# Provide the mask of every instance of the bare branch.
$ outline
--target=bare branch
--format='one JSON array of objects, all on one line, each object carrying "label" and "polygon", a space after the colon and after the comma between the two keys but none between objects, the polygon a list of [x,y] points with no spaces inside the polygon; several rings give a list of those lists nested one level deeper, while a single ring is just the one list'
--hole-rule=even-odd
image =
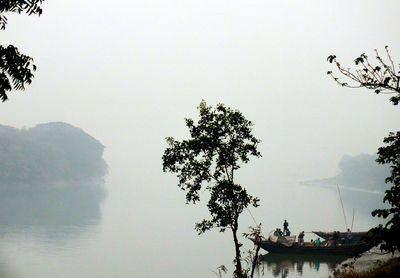
[{"label": "bare branch", "polygon": [[344,68],[337,60],[335,55],[330,55],[327,59],[329,63],[335,63],[337,69],[340,74],[351,81],[350,83],[341,80],[330,71],[327,73],[332,77],[335,82],[344,87],[351,88],[362,88],[362,87],[373,90],[377,94],[394,94],[398,95],[390,98],[390,102],[394,105],[397,105],[400,101],[400,75],[396,75],[396,68],[387,46],[385,47],[387,58],[390,63],[386,63],[379,54],[378,50],[374,50],[378,64],[374,65],[371,63],[367,55],[363,53],[353,61],[358,68],[354,70]]}]

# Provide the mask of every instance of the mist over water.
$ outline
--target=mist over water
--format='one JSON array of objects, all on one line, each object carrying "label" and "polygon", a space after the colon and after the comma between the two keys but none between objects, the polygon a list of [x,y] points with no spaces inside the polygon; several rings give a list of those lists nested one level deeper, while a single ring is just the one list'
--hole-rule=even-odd
[{"label": "mist over water", "polygon": [[[214,231],[198,236],[194,230],[194,223],[208,216],[204,203],[194,206],[185,205],[183,193],[174,185],[173,179],[159,171],[153,175],[132,171],[129,166],[115,168],[110,160],[110,170],[103,187],[84,187],[79,191],[62,190],[58,189],[20,195],[14,191],[1,196],[2,210],[0,214],[0,264],[7,273],[7,278],[49,277],[197,277],[214,277],[212,270],[224,263],[231,273],[233,269],[232,261],[234,252],[230,234]],[[277,227],[281,227],[283,219],[288,219],[291,232],[297,234],[302,230],[345,230],[344,222],[339,199],[336,191],[330,188],[306,186],[288,182],[283,178],[270,176],[270,179],[257,182],[252,188],[261,199],[261,207],[250,210],[256,221],[263,223],[263,231],[265,235]],[[354,230],[366,230],[374,221],[365,215],[356,215]],[[248,226],[254,224],[252,217],[247,211],[241,217],[241,232],[246,232]],[[304,267],[305,274],[314,271],[314,277],[328,273],[329,268],[322,262],[320,272]],[[267,277],[272,277],[274,266],[267,264]],[[247,249],[253,245],[244,239],[240,239]],[[162,177],[167,183],[160,186],[157,180]],[[305,240],[310,240],[314,235],[306,233]],[[351,213],[351,206],[348,205],[347,213]],[[265,188],[264,184],[272,184]]]}]

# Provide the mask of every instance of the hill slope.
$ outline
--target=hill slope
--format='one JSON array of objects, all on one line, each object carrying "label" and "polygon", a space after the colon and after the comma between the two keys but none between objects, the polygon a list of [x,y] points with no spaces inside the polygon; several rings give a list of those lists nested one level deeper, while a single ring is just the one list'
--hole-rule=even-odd
[{"label": "hill slope", "polygon": [[51,123],[41,124],[29,129],[17,129],[12,127],[0,125],[0,185],[19,184],[37,184],[52,183],[62,181],[74,181],[83,180],[96,177],[100,177],[105,174],[107,167],[102,155],[103,155],[104,147],[100,142],[85,132],[81,129],[65,123],[59,122],[53,122]]}]

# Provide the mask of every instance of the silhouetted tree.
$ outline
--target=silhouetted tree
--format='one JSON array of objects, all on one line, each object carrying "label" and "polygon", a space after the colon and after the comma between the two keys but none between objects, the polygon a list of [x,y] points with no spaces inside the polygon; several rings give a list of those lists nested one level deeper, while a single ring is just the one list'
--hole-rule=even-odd
[{"label": "silhouetted tree", "polygon": [[381,164],[390,164],[390,176],[386,178],[385,182],[392,184],[391,188],[385,191],[384,202],[389,203],[391,207],[387,209],[378,209],[373,211],[371,215],[385,218],[383,219],[389,218],[388,222],[383,226],[379,226],[371,230],[372,240],[376,245],[382,243],[381,250],[392,252],[396,250],[400,251],[400,240],[399,236],[400,232],[400,130],[396,133],[391,132],[388,137],[384,138],[386,146],[378,148],[378,157],[377,162]]},{"label": "silhouetted tree", "polygon": [[207,206],[212,218],[195,224],[195,229],[201,234],[213,228],[219,228],[222,233],[228,228],[232,232],[235,249],[235,275],[239,278],[245,277],[241,263],[240,245],[237,234],[239,226],[239,217],[243,210],[250,205],[257,207],[259,199],[248,194],[245,188],[234,182],[235,171],[239,169],[242,163],[248,163],[251,156],[261,157],[261,153],[257,151],[257,146],[260,141],[252,135],[252,122],[245,119],[241,112],[219,104],[214,108],[202,101],[198,107],[200,116],[200,120],[196,123],[191,119],[185,119],[190,135],[190,139],[178,141],[171,137],[167,138],[168,146],[163,155],[163,170],[176,173],[179,180],[178,186],[186,192],[186,203],[195,203],[200,200],[200,192],[202,188],[209,190],[210,196]]},{"label": "silhouetted tree", "polygon": [[261,248],[262,234],[261,227],[261,223],[253,227],[251,225],[249,228],[249,232],[247,233],[243,233],[243,236],[254,241],[254,245],[253,250],[248,250],[248,255],[245,259],[247,262],[249,266],[244,272],[246,273],[246,277],[253,278],[255,273],[255,271],[261,264],[261,257],[259,256],[259,252]]},{"label": "silhouetted tree", "polygon": [[[387,145],[378,149],[378,157],[376,161],[381,164],[389,164],[391,175],[385,179],[385,182],[391,185],[391,188],[385,191],[383,202],[387,202],[391,207],[388,209],[377,209],[372,212],[373,216],[381,217],[388,220],[384,226],[380,225],[370,230],[370,236],[369,240],[376,245],[381,244],[381,250],[393,252],[400,249],[400,212],[400,131],[392,132],[382,141]],[[349,84],[341,81],[330,71],[327,73],[339,84],[345,87],[354,88],[365,88],[374,90],[376,94],[386,93],[387,94],[396,94],[389,99],[393,105],[398,105],[400,98],[400,72],[398,67],[396,68],[395,64],[390,54],[387,46],[385,46],[386,55],[388,61],[384,61],[376,49],[375,51],[376,55],[377,65],[372,65],[367,56],[363,53],[354,60],[355,64],[361,68],[354,71],[344,68],[336,59],[336,55],[330,55],[327,59],[329,63],[335,63],[339,73],[352,80],[355,84]]]},{"label": "silhouetted tree", "polygon": [[[8,98],[7,93],[13,89],[18,90],[24,90],[26,85],[31,83],[34,76],[33,73],[36,69],[36,66],[32,63],[33,59],[30,57],[20,53],[16,47],[12,45],[8,45],[7,47],[0,45],[0,98],[4,103]],[[41,5],[44,0],[0,0],[0,29],[4,30],[7,23],[7,18],[3,13],[14,12],[19,14],[24,13],[29,15],[34,14],[41,15],[42,12]]]}]

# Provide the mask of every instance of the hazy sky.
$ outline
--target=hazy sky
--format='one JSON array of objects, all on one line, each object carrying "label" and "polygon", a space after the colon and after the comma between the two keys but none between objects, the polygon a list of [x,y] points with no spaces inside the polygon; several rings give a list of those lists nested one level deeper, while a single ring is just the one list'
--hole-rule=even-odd
[{"label": "hazy sky", "polygon": [[202,99],[213,105],[219,102],[240,110],[255,123],[255,132],[263,141],[261,148],[264,157],[259,167],[267,172],[272,167],[301,178],[331,175],[342,154],[374,153],[386,132],[399,128],[399,109],[390,105],[386,96],[377,96],[366,90],[354,90],[342,88],[329,79],[325,72],[333,67],[325,61],[328,55],[336,54],[343,63],[350,66],[357,55],[364,52],[373,56],[373,49],[377,48],[383,51],[385,45],[389,45],[394,58],[399,62],[400,52],[397,18],[400,5],[397,1],[226,1],[222,0],[204,1],[102,1],[53,0],[44,2],[42,16],[10,16],[6,31],[2,31],[2,44],[14,43],[22,52],[34,57],[38,70],[33,84],[24,92],[11,92],[9,101],[2,104],[0,109],[1,123],[17,127],[28,126],[51,121],[64,121],[82,128],[103,142],[116,161],[130,155],[140,158],[141,163],[153,163],[152,156],[159,156],[165,146],[164,136],[185,136],[184,117],[195,115],[197,106]]},{"label": "hazy sky", "polygon": [[[205,0],[201,1],[185,0],[106,1],[48,0],[43,4],[43,16],[10,15],[6,31],[1,31],[1,44],[15,44],[20,51],[33,57],[38,68],[33,84],[24,92],[10,92],[9,101],[0,104],[0,124],[22,127],[30,127],[43,122],[63,121],[81,128],[101,141],[106,147],[106,156],[115,185],[125,175],[130,175],[137,184],[133,184],[137,209],[132,217],[145,218],[138,211],[145,208],[156,218],[161,208],[147,206],[147,200],[167,206],[178,202],[183,205],[173,212],[188,214],[180,219],[188,228],[186,232],[195,237],[192,212],[183,211],[184,195],[175,186],[176,178],[161,171],[161,155],[166,146],[164,138],[170,136],[181,138],[187,135],[183,118],[197,116],[196,108],[202,99],[213,105],[219,102],[242,111],[247,118],[255,123],[254,132],[262,141],[260,148],[264,158],[254,160],[241,171],[240,182],[249,186],[251,193],[261,197],[262,207],[257,214],[259,218],[268,208],[268,202],[285,195],[274,196],[274,189],[290,184],[295,185],[301,181],[335,176],[339,172],[338,163],[344,154],[374,153],[386,134],[399,128],[399,108],[390,104],[387,96],[378,96],[367,90],[341,88],[325,74],[333,66],[326,61],[327,55],[336,54],[343,65],[353,66],[353,59],[363,52],[372,57],[375,47],[383,53],[385,45],[389,45],[394,60],[400,61],[400,43],[398,24],[399,1],[374,1],[370,0],[338,1]],[[121,188],[120,195],[127,203],[132,196],[123,193]],[[317,204],[323,207],[325,200],[319,200]],[[320,225],[330,225],[328,219]]]},{"label": "hazy sky", "polygon": [[388,102],[388,97],[376,95],[369,91],[342,88],[333,82],[325,73],[333,67],[325,61],[329,54],[336,54],[342,63],[351,66],[354,58],[362,52],[372,55],[375,48],[382,50],[389,44],[394,60],[400,60],[400,40],[397,35],[397,13],[400,8],[398,1],[187,1],[68,1],[54,0],[45,2],[43,16],[10,16],[6,31],[2,32],[2,42],[16,44],[21,51],[34,57],[38,70],[33,84],[24,92],[10,93],[10,100],[2,104],[0,109],[1,123],[18,127],[53,121],[64,121],[84,129],[106,145],[108,159],[123,165],[128,157],[142,167],[160,171],[161,153],[165,147],[164,138],[168,136],[185,137],[184,117],[197,115],[196,107],[202,99],[213,105],[219,102],[240,110],[255,123],[254,133],[264,142],[259,146],[264,157],[253,164],[254,169],[285,176],[297,180],[331,176],[337,172],[337,165],[343,154],[373,153],[389,130],[397,130],[399,123],[399,110]]}]

